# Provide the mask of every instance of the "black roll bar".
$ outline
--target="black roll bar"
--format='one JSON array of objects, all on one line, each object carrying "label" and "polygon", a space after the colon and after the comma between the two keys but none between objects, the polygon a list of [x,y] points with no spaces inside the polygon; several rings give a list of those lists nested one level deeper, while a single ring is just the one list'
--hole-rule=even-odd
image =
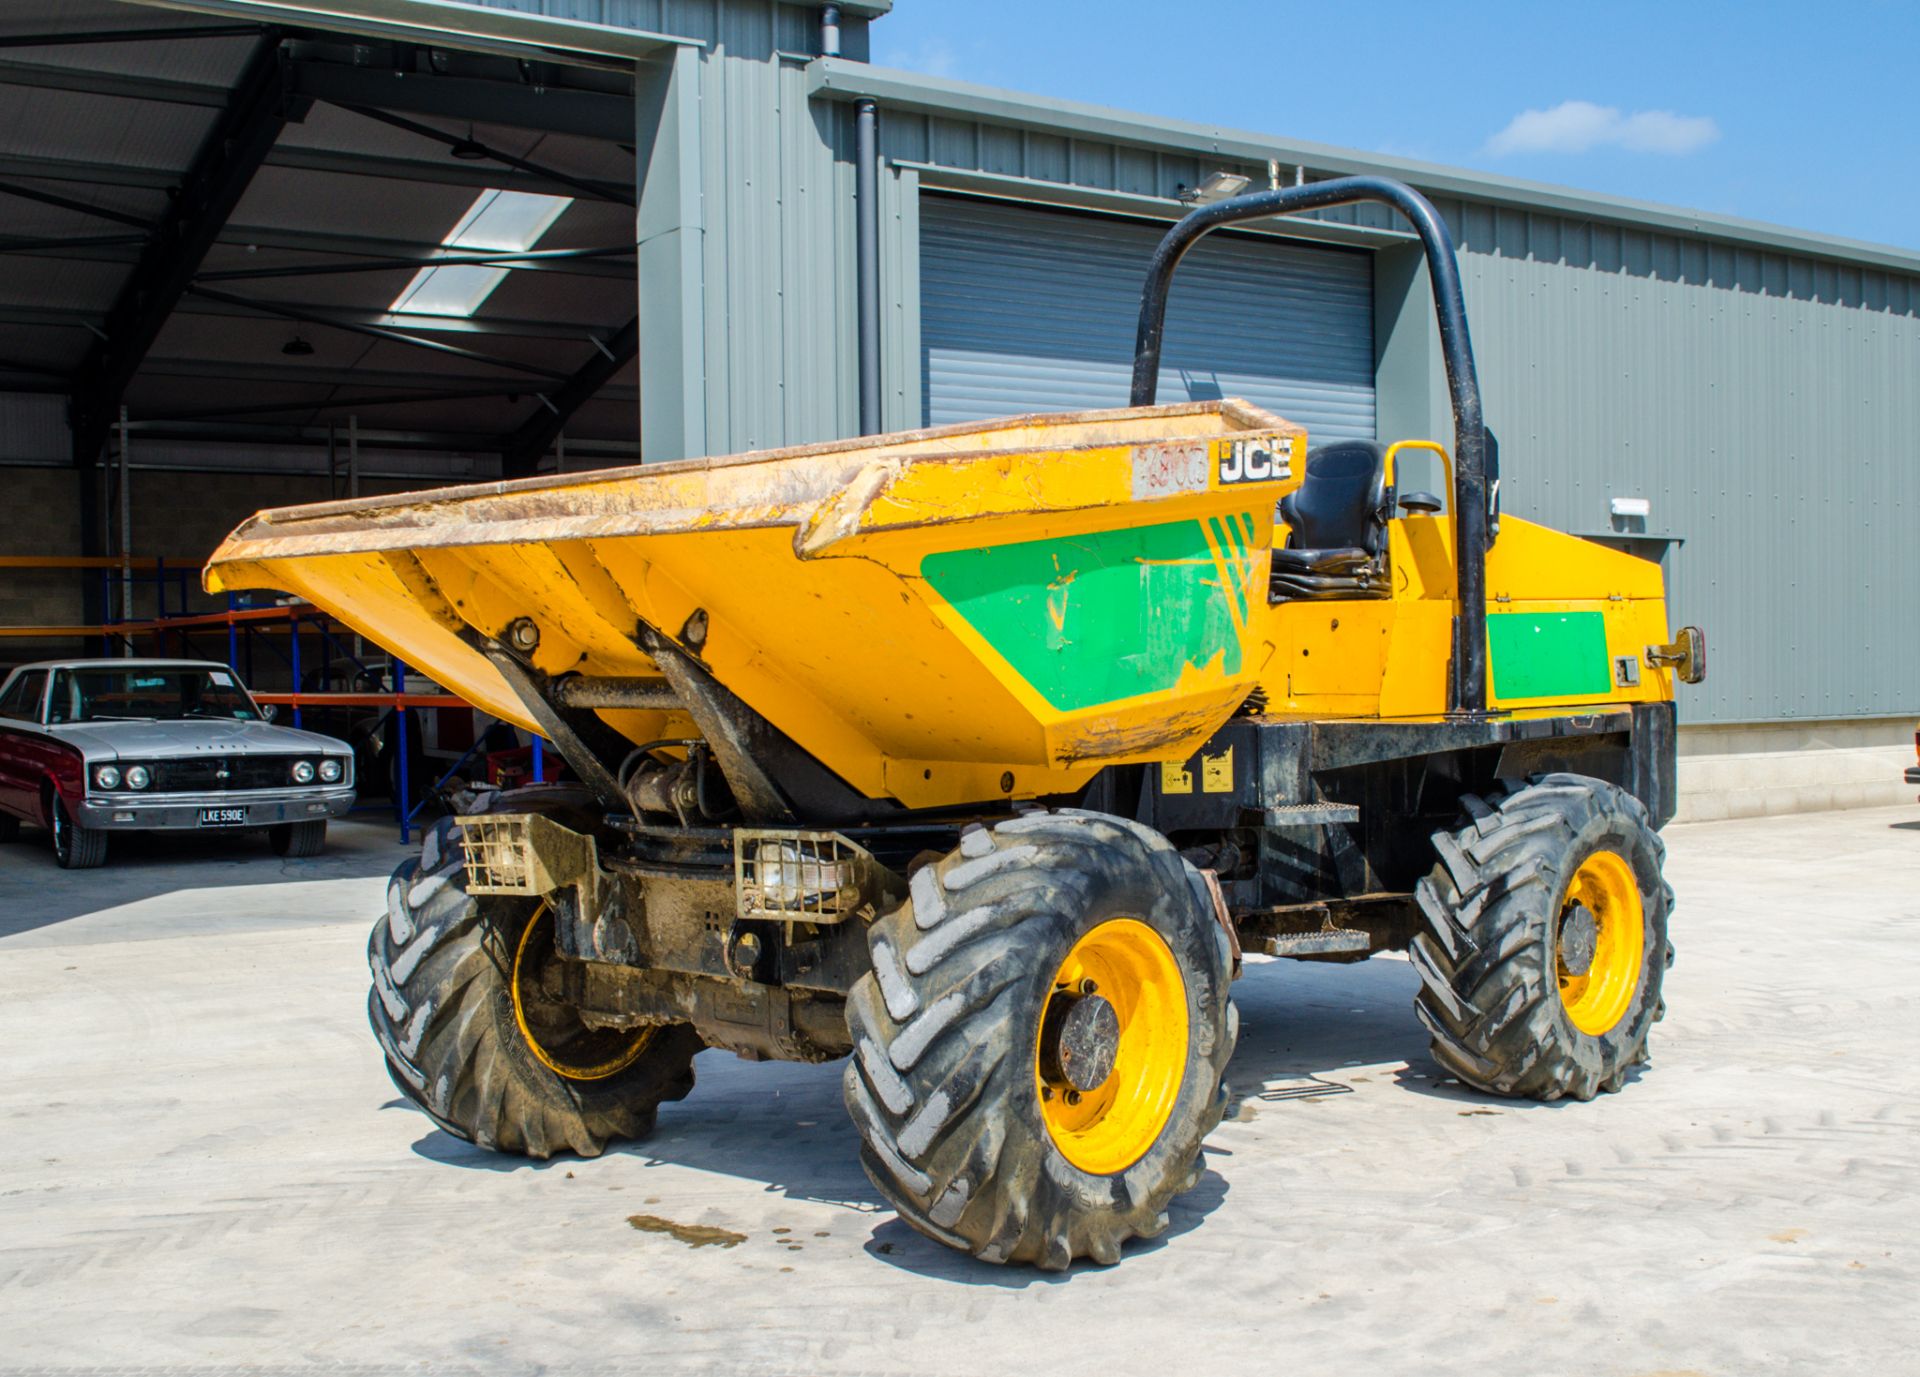
[{"label": "black roll bar", "polygon": [[1387,204],[1411,222],[1425,248],[1453,414],[1457,605],[1453,625],[1453,654],[1449,683],[1449,710],[1453,715],[1482,716],[1487,711],[1485,562],[1490,521],[1486,431],[1453,240],[1445,223],[1426,197],[1402,183],[1381,177],[1355,176],[1241,195],[1193,210],[1168,230],[1155,251],[1143,290],[1132,378],[1131,406],[1155,404],[1168,296],[1173,274],[1188,249],[1211,230],[1239,222],[1365,201]]}]

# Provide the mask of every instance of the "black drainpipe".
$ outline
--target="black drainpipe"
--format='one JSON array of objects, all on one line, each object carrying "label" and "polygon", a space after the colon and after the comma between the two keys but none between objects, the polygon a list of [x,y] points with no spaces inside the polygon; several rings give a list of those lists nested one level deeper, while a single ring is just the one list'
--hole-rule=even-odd
[{"label": "black drainpipe", "polygon": [[881,431],[878,166],[877,113],[874,100],[862,99],[856,105],[856,264],[859,422],[861,435],[877,434]]}]

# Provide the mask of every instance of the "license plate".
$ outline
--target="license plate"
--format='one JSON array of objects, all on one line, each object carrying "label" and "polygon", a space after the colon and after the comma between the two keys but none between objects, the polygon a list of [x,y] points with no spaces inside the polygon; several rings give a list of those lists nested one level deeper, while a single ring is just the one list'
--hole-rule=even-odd
[{"label": "license plate", "polygon": [[243,807],[225,807],[223,808],[202,808],[199,814],[199,825],[207,827],[244,826],[247,821],[247,810]]}]

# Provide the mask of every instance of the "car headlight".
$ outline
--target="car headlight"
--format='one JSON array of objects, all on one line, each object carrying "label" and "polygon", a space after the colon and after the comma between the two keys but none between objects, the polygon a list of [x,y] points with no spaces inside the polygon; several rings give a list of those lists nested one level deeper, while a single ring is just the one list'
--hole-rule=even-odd
[{"label": "car headlight", "polygon": [[292,768],[292,777],[295,783],[305,785],[313,782],[316,774],[315,767],[311,761],[302,760],[295,762]]},{"label": "car headlight", "polygon": [[125,782],[128,788],[135,790],[145,790],[151,782],[151,774],[147,767],[136,765],[127,769],[125,773]]},{"label": "car headlight", "polygon": [[343,773],[343,766],[340,760],[332,758],[322,760],[319,766],[319,778],[324,782],[333,783],[341,780]]},{"label": "car headlight", "polygon": [[118,788],[122,778],[120,770],[116,766],[106,765],[97,768],[94,773],[94,781],[97,786],[103,789],[110,790]]}]

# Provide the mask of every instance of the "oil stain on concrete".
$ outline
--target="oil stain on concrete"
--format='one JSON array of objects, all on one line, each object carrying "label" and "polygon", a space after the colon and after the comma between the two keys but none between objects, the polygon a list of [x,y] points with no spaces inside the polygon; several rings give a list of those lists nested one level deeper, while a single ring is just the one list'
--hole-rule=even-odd
[{"label": "oil stain on concrete", "polygon": [[732,1248],[745,1241],[746,1236],[741,1233],[712,1226],[681,1224],[652,1214],[638,1214],[628,1217],[627,1221],[632,1228],[644,1232],[665,1234],[682,1243],[694,1248],[716,1245],[723,1248]]}]

